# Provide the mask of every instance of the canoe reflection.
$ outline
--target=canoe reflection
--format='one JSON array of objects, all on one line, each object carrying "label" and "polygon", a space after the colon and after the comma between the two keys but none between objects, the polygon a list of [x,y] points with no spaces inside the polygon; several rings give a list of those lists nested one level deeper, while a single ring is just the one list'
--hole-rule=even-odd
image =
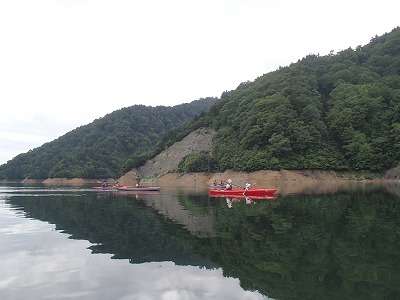
[{"label": "canoe reflection", "polygon": [[232,208],[234,202],[241,202],[242,199],[244,199],[244,203],[247,204],[253,204],[257,202],[257,200],[268,200],[275,199],[278,197],[274,195],[273,196],[265,197],[244,197],[246,196],[241,197],[229,198],[227,196],[226,201],[228,208]]}]

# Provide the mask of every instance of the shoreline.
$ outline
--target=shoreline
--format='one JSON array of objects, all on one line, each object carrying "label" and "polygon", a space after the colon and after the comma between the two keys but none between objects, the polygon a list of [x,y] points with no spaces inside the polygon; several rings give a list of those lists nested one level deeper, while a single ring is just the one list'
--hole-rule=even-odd
[{"label": "shoreline", "polygon": [[[297,170],[282,170],[278,171],[264,170],[249,173],[243,172],[227,171],[219,173],[189,173],[185,174],[173,173],[169,173],[163,176],[156,178],[140,178],[140,184],[146,186],[161,186],[167,193],[183,189],[201,191],[207,191],[209,186],[213,185],[214,180],[218,183],[231,179],[235,187],[242,187],[247,182],[258,188],[270,188],[277,189],[277,195],[285,196],[298,194],[311,195],[336,193],[340,191],[353,191],[363,188],[367,185],[373,185],[377,187],[384,187],[385,190],[400,197],[400,179],[387,177],[377,177],[372,179],[360,176],[360,173],[348,172]],[[27,179],[20,181],[0,181],[0,183],[13,183],[18,184],[56,186],[88,187],[99,186],[103,179],[67,178],[51,178],[47,179]],[[136,172],[130,171],[117,180],[111,178],[107,179],[108,184],[113,185],[118,181],[122,185],[130,185],[134,186],[137,182],[138,177]]]},{"label": "shoreline", "polygon": [[126,173],[118,179],[108,178],[57,178],[35,179],[11,180],[0,180],[1,183],[43,184],[46,185],[69,185],[73,186],[82,185],[99,185],[104,179],[110,184],[114,184],[118,181],[122,185],[134,185],[139,182],[144,185],[154,185],[169,186],[173,185],[186,186],[199,186],[207,187],[211,185],[216,181],[217,183],[224,182],[230,179],[237,185],[243,185],[247,182],[261,186],[267,185],[274,187],[281,184],[306,183],[341,182],[348,182],[352,181],[361,182],[379,181],[383,182],[392,181],[400,181],[398,177],[399,170],[397,167],[394,173],[393,169],[384,173],[378,177],[376,173],[373,177],[370,172],[346,172],[315,170],[281,170],[277,171],[271,170],[263,170],[251,172],[245,172],[228,170],[224,172],[210,173],[186,173],[184,174],[171,172],[159,177],[143,177],[133,170]]}]

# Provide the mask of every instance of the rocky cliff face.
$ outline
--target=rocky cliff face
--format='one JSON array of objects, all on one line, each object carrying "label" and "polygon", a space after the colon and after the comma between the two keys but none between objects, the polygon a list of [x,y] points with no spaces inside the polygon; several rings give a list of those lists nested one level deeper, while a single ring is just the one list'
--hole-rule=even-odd
[{"label": "rocky cliff face", "polygon": [[158,178],[164,175],[176,171],[179,163],[185,156],[203,151],[212,151],[212,138],[216,132],[208,128],[201,128],[189,134],[182,140],[174,144],[162,152],[153,159],[144,163],[146,164],[135,171],[138,175],[145,178]]}]

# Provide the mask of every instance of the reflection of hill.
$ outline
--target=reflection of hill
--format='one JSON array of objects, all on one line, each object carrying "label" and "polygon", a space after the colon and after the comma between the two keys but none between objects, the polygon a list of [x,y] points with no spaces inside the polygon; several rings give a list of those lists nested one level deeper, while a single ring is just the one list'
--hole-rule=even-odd
[{"label": "reflection of hill", "polygon": [[399,257],[400,241],[398,237],[400,230],[400,202],[385,192],[373,192],[360,190],[350,194],[346,193],[334,195],[310,196],[290,196],[273,201],[265,201],[252,205],[233,206],[233,209],[216,210],[215,230],[219,238],[213,240],[213,253],[220,253],[216,260],[224,269],[224,275],[240,278],[242,286],[246,289],[256,289],[271,297],[279,299],[400,299],[400,262]]},{"label": "reflection of hill", "polygon": [[[27,216],[55,224],[57,229],[69,234],[75,239],[85,239],[96,245],[91,246],[92,251],[98,253],[113,253],[115,258],[127,258],[133,263],[139,263],[157,261],[172,261],[180,265],[195,265],[209,267],[216,266],[195,253],[191,244],[183,241],[192,239],[189,233],[180,227],[158,216],[155,210],[145,205],[143,201],[134,201],[130,198],[107,194],[105,198],[95,194],[90,194],[82,197],[57,196],[49,197],[37,197],[33,200],[29,197],[13,197],[10,201],[12,205],[24,210]],[[182,239],[182,235],[187,237]]]},{"label": "reflection of hill", "polygon": [[311,180],[309,181],[301,181],[286,182],[282,184],[271,184],[272,187],[278,189],[278,193],[285,196],[288,195],[316,195],[333,194],[344,191],[349,192],[353,192],[358,190],[369,189],[373,189],[378,190],[383,188],[395,195],[400,196],[400,183],[396,181],[367,181],[345,180],[321,181]]},{"label": "reflection of hill", "polygon": [[400,197],[400,182],[398,181],[385,181],[387,182],[383,182],[382,184],[386,189],[389,192],[394,195],[398,197]]},{"label": "reflection of hill", "polygon": [[216,235],[213,229],[213,222],[211,214],[195,214],[191,211],[186,209],[183,205],[178,202],[176,196],[163,195],[161,201],[156,201],[160,199],[150,198],[146,199],[145,202],[150,205],[154,208],[161,214],[165,216],[171,220],[175,223],[183,225],[190,233],[196,236],[203,237],[211,237]]},{"label": "reflection of hill", "polygon": [[[173,196],[165,194],[161,194],[158,192],[141,193],[127,192],[118,191],[118,195],[123,195],[130,199],[141,200],[145,205],[153,207],[157,212],[174,222],[174,223],[183,225],[192,235],[200,237],[211,237],[216,235],[213,229],[213,223],[212,216],[208,213],[196,213],[196,209],[193,209],[194,201],[187,201],[192,204],[189,209],[182,205],[179,199],[186,198],[188,197],[184,195],[180,196]],[[191,200],[197,196],[192,195]],[[204,198],[204,196],[198,198]]]},{"label": "reflection of hill", "polygon": [[[207,204],[206,197],[170,197],[162,195],[145,195],[138,199],[127,196],[108,195],[104,198],[96,198],[93,193],[83,197],[56,196],[44,198],[14,197],[8,201],[15,207],[21,207],[29,217],[55,223],[57,228],[71,234],[73,238],[84,238],[95,244],[91,249],[95,252],[114,253],[114,258],[128,258],[133,263],[156,261],[172,261],[181,265],[221,266],[225,276],[239,278],[243,289],[260,291],[264,295],[278,299],[400,299],[400,262],[399,258],[400,240],[400,203],[397,198],[382,190],[355,189],[351,192],[329,195],[303,195],[280,197],[273,201],[261,201],[247,205],[243,201],[235,202],[230,210],[223,199],[215,199]],[[199,238],[196,229],[209,234],[207,238]],[[198,228],[191,223],[210,222]],[[189,234],[187,227],[194,233]]]}]

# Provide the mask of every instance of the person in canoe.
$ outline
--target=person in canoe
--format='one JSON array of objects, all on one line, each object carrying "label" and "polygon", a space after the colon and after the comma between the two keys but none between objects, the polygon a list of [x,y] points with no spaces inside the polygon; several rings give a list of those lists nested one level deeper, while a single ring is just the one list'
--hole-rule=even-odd
[{"label": "person in canoe", "polygon": [[117,188],[120,186],[119,182],[117,181],[115,185]]},{"label": "person in canoe", "polygon": [[102,188],[106,188],[108,185],[106,181],[104,180],[102,183]]},{"label": "person in canoe", "polygon": [[244,189],[245,191],[249,190],[249,189],[251,186],[251,184],[247,182],[245,185]]},{"label": "person in canoe", "polygon": [[229,179],[228,180],[225,187],[226,190],[232,190],[233,184],[232,185],[232,181],[233,180]]}]

